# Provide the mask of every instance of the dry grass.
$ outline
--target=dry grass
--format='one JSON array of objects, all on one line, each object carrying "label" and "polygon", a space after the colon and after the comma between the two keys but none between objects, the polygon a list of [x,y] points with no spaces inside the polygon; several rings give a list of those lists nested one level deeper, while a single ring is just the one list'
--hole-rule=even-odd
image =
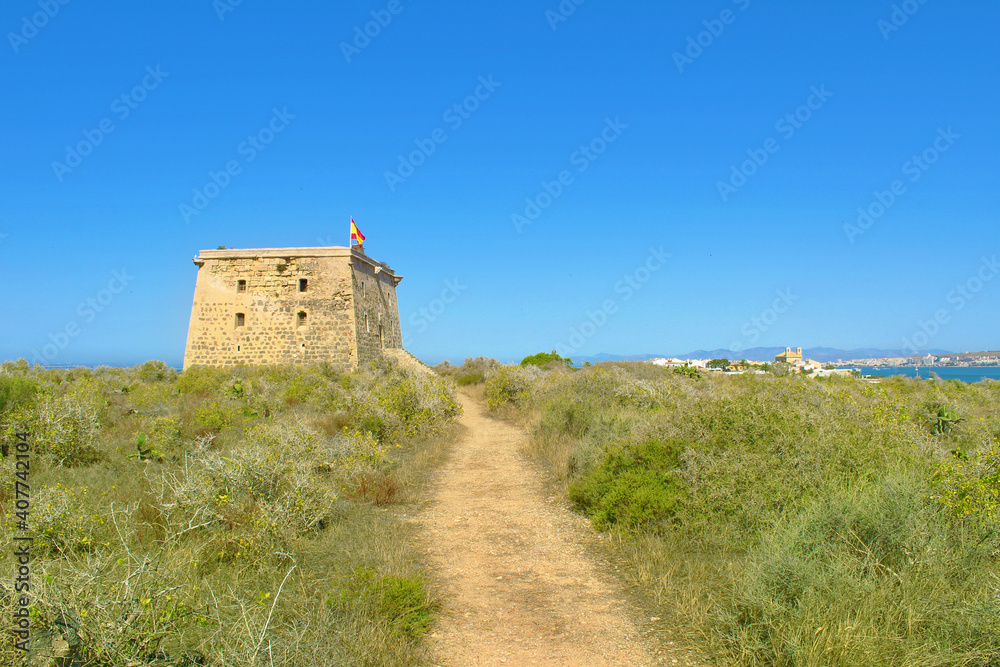
[{"label": "dry grass", "polygon": [[[682,641],[702,647],[720,664],[809,666],[850,665],[1000,665],[1000,582],[996,577],[1000,546],[1000,444],[1000,383],[925,382],[896,379],[875,386],[849,379],[818,380],[796,377],[685,377],[644,364],[603,364],[573,373],[553,373],[532,379],[527,391],[517,369],[494,375],[498,411],[528,423],[533,433],[530,452],[550,465],[559,486],[581,500],[580,509],[610,529],[627,578],[655,606],[665,628],[678,629]],[[656,451],[676,452],[676,462],[643,458]],[[956,412],[960,421],[941,426],[941,410]]]},{"label": "dry grass", "polygon": [[[42,371],[12,364],[0,366],[0,384],[18,383],[18,401],[6,401],[0,419],[0,436],[7,445],[19,430],[33,434],[31,531],[36,535],[32,573],[32,659],[44,662],[46,654],[89,665],[418,665],[425,661],[420,635],[434,613],[420,558],[411,545],[409,525],[396,515],[402,503],[410,502],[449,442],[458,408],[448,385],[386,364],[347,376],[321,368],[198,370],[180,375],[154,362],[132,369]],[[12,497],[3,496],[4,522],[0,549],[13,551]],[[5,585],[0,612],[0,630],[10,637],[13,599]],[[16,664],[21,658],[7,641],[0,648],[0,664]],[[0,473],[13,480],[13,460],[6,458]],[[25,382],[37,391],[22,391]]]}]

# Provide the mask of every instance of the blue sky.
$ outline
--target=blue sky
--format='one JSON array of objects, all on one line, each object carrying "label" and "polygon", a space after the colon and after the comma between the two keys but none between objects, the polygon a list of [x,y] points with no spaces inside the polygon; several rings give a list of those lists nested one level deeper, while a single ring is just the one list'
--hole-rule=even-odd
[{"label": "blue sky", "polygon": [[397,293],[408,348],[430,361],[482,355],[511,359],[554,348],[580,356],[601,353],[681,353],[695,349],[766,346],[929,347],[962,351],[998,348],[997,235],[1000,94],[997,3],[877,2],[806,3],[718,0],[685,3],[529,0],[484,5],[410,0],[270,3],[199,0],[160,2],[13,0],[0,8],[0,81],[6,102],[0,109],[0,358],[32,358],[50,344],[51,363],[136,363],[152,358],[181,363],[196,273],[191,257],[204,248],[346,245],[351,214],[368,238],[367,252],[406,276]]}]

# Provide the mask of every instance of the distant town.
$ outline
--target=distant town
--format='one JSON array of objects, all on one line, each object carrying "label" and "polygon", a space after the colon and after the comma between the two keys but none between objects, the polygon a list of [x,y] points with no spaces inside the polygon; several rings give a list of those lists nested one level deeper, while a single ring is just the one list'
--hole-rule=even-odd
[{"label": "distant town", "polygon": [[[710,372],[719,372],[728,374],[755,373],[766,373],[771,367],[771,363],[757,361],[720,359],[702,359],[656,358],[648,362],[660,366],[677,368],[690,367]],[[800,346],[794,350],[789,347],[782,353],[775,356],[774,363],[784,363],[789,368],[803,374],[818,377],[823,377],[833,375],[850,375],[854,371],[850,369],[842,369],[829,362],[825,363],[809,359],[803,358],[803,351]]]},{"label": "distant town", "polygon": [[916,366],[959,367],[994,366],[1000,365],[1000,351],[989,351],[946,355],[937,355],[894,357],[842,360],[838,360],[834,365],[841,366],[861,366],[870,367],[893,366]]},{"label": "distant town", "polygon": [[[819,377],[851,374],[854,369],[886,367],[971,367],[1000,366],[1000,352],[995,351],[940,355],[929,354],[925,355],[855,359],[821,362],[803,357],[803,349],[799,347],[794,349],[786,347],[784,352],[775,356],[773,363],[783,363],[803,374]],[[649,358],[648,363],[665,367],[689,367],[710,372],[733,374],[752,372],[762,373],[772,366],[770,362],[725,359],[669,358]]]}]

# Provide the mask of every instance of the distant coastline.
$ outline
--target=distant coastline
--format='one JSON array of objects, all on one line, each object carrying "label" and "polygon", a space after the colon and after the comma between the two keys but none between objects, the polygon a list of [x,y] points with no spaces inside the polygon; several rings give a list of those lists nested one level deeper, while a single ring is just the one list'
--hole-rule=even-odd
[{"label": "distant coastline", "polygon": [[991,365],[987,366],[914,366],[892,367],[860,367],[859,369],[864,375],[884,377],[900,376],[909,377],[916,377],[919,370],[919,376],[923,379],[930,379],[932,373],[943,380],[959,380],[963,382],[975,383],[985,379],[1000,381],[1000,365]]},{"label": "distant coastline", "polygon": [[[1000,351],[963,352],[959,353],[938,349],[925,350],[915,354],[906,351],[871,348],[844,349],[821,347],[803,348],[803,357],[844,367],[886,365],[904,366],[941,365],[973,365],[1000,366]],[[588,361],[595,364],[604,361],[646,361],[657,358],[706,359],[728,359],[732,361],[746,360],[750,361],[771,362],[778,355],[784,352],[786,348],[756,347],[736,350],[728,349],[698,350],[682,354],[619,354],[573,355],[574,361],[580,363]],[[933,364],[924,364],[928,356],[933,360]]]}]

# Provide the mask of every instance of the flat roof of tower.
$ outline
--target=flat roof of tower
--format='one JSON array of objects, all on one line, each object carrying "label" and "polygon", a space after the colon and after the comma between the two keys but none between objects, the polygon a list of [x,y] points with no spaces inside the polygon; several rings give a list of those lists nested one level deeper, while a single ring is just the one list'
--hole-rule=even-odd
[{"label": "flat roof of tower", "polygon": [[353,247],[336,246],[324,247],[268,248],[246,249],[227,249],[201,250],[198,256],[194,258],[194,263],[200,266],[205,260],[222,259],[247,259],[264,258],[285,259],[305,257],[346,257],[359,260],[373,267],[379,267],[383,271],[397,278],[397,283],[403,278],[394,273],[390,266],[382,262],[376,261]]}]

